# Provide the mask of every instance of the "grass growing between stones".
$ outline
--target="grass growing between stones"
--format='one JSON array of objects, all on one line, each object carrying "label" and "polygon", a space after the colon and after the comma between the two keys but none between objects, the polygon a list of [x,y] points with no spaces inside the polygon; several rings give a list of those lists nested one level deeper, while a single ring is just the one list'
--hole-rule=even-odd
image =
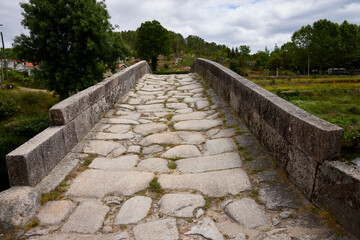
[{"label": "grass growing between stones", "polygon": [[177,168],[177,164],[174,162],[170,162],[172,163],[168,163],[168,168],[171,169],[176,169]]},{"label": "grass growing between stones", "polygon": [[26,231],[29,231],[30,229],[39,225],[39,220],[38,218],[34,218],[32,222],[28,223],[25,227]]},{"label": "grass growing between stones", "polygon": [[158,179],[156,176],[150,183],[150,190],[153,192],[161,194],[164,191],[158,181]]},{"label": "grass growing between stones", "polygon": [[61,186],[57,186],[55,190],[48,193],[44,194],[41,195],[41,204],[43,204],[49,201],[59,200],[64,192],[67,191]]}]

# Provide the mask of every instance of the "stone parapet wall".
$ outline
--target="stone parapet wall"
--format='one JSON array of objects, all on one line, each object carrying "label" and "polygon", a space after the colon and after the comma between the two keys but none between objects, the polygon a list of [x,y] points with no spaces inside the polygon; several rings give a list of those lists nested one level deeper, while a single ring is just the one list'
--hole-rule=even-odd
[{"label": "stone parapet wall", "polygon": [[122,71],[107,78],[101,82],[74,95],[53,106],[50,110],[50,127],[46,129],[7,155],[6,160],[9,176],[10,186],[34,186],[40,182],[71,150],[93,127],[103,116],[107,111],[111,109],[121,96],[125,94],[138,79],[151,71],[146,61],[142,61]]},{"label": "stone parapet wall", "polygon": [[328,162],[339,158],[342,145],[343,129],[339,127],[312,115],[253,83],[221,65],[212,61],[204,59],[196,59],[192,67],[191,71],[199,74],[208,81],[210,85],[217,93],[221,97],[229,103],[231,107],[243,121],[260,142],[273,156],[277,163],[287,174],[289,179],[304,193],[306,197],[317,205],[326,209],[338,219],[339,223],[356,235],[360,237],[360,168],[339,162]]}]

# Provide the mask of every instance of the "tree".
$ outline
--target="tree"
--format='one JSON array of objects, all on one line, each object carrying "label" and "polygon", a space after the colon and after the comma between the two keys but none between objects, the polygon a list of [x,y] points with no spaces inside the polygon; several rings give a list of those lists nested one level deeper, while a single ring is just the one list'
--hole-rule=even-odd
[{"label": "tree", "polygon": [[109,15],[106,9],[106,4],[102,1],[98,2],[95,0],[60,0],[56,1],[48,0],[30,0],[29,3],[22,3],[20,4],[24,11],[23,16],[22,25],[30,30],[30,37],[23,34],[15,38],[14,49],[17,53],[19,57],[28,61],[39,64],[41,71],[37,71],[35,76],[45,82],[49,89],[55,91],[63,99],[70,95],[88,87],[103,79],[103,75],[106,65],[113,70],[118,57],[123,54],[123,49],[121,39],[113,35],[112,26],[109,22]]},{"label": "tree", "polygon": [[135,49],[138,55],[142,58],[148,61],[151,60],[151,64],[153,71],[156,71],[157,63],[157,58],[160,54],[167,55],[170,50],[170,40],[168,31],[163,27],[161,25],[158,21],[154,20],[152,22],[148,21],[142,24],[137,30],[137,34],[136,38]]},{"label": "tree", "polygon": [[184,39],[182,35],[181,34],[170,31],[169,30],[170,44],[172,52],[177,56],[180,56],[181,54],[181,52],[185,51],[186,47],[186,44]]}]

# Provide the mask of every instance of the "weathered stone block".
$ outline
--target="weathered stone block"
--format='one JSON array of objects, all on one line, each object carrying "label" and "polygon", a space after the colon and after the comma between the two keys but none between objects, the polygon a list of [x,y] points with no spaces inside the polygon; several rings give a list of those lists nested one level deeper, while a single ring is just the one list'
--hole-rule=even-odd
[{"label": "weathered stone block", "polygon": [[80,112],[81,112],[85,109],[87,109],[90,105],[90,100],[88,92],[84,90],[62,101],[55,105],[49,110],[50,116],[50,124],[53,125],[64,125],[78,116]]},{"label": "weathered stone block", "polygon": [[36,216],[36,211],[40,204],[40,199],[41,195],[39,191],[33,188],[29,187],[13,187],[0,193],[0,230],[15,227],[17,226],[22,227]]},{"label": "weathered stone block", "polygon": [[324,208],[334,216],[335,216],[338,222],[358,238],[360,238],[360,170],[359,166],[337,161],[331,162],[326,161],[322,164],[319,167],[315,182],[314,190],[312,200],[317,206]]},{"label": "weathered stone block", "polygon": [[22,186],[20,185],[34,186],[41,181],[42,178],[46,176],[49,171],[66,155],[66,150],[64,136],[64,126],[49,127],[39,134],[7,155],[6,159],[10,183],[11,186]]}]

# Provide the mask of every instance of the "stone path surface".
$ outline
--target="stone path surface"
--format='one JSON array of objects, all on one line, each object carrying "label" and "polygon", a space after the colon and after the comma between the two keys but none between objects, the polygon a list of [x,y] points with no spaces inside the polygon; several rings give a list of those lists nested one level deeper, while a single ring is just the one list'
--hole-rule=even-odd
[{"label": "stone path surface", "polygon": [[28,239],[59,239],[172,240],[231,239],[235,240],[254,239],[258,240],[283,239],[303,240],[322,239],[333,240],[350,238],[342,236],[338,226],[329,227],[314,211],[314,207],[287,181],[285,175],[277,168],[272,159],[224,102],[195,74],[164,76],[146,75],[117,103],[74,149],[70,156],[79,160],[79,165],[53,193],[43,196],[44,202],[37,213],[38,223],[29,228],[21,238]]}]

